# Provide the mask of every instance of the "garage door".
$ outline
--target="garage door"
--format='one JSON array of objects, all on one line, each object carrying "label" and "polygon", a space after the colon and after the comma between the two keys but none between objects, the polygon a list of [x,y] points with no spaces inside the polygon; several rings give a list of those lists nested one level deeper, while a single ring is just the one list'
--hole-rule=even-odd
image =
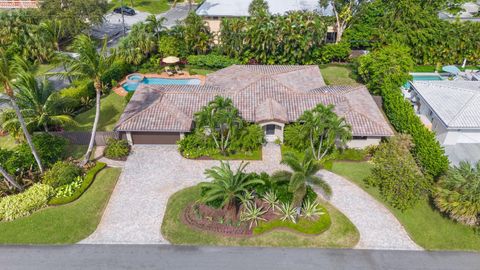
[{"label": "garage door", "polygon": [[177,141],[180,140],[180,133],[162,133],[142,132],[133,132],[132,135],[133,144],[176,144]]}]

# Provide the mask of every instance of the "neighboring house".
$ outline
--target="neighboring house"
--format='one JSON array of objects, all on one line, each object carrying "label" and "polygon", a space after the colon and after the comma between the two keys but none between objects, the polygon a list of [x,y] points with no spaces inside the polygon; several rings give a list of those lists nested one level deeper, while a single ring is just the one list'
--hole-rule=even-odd
[{"label": "neighboring house", "polygon": [[[252,0],[206,0],[196,9],[196,14],[202,17],[208,24],[212,32],[217,33],[220,31],[221,23],[222,19],[227,18],[232,18],[249,17],[250,15],[248,9]],[[333,16],[333,10],[331,7],[323,8],[319,5],[319,0],[265,0],[268,4],[270,13],[283,15],[290,11],[315,11],[325,16]],[[335,42],[335,35],[336,33],[333,27],[328,27],[327,34],[327,41],[331,42]]]},{"label": "neighboring house", "polygon": [[345,117],[346,121],[352,126],[353,140],[349,142],[348,147],[360,148],[370,145],[377,145],[383,137],[392,136],[393,132],[384,116],[365,87],[361,85],[355,86],[326,86],[318,66],[233,65],[207,76],[205,85],[201,86],[187,85],[156,85],[141,85],[136,91],[116,126],[115,130],[123,134],[131,144],[173,144],[187,133],[191,131],[194,125],[194,114],[197,112],[217,95],[231,98],[234,104],[239,110],[242,118],[248,122],[259,124],[263,128],[267,141],[283,140],[283,133],[285,125],[296,121],[305,110],[312,109],[319,103],[335,105],[335,112],[340,116]]},{"label": "neighboring house", "polygon": [[450,20],[471,21],[475,21],[480,22],[480,0],[477,0],[475,3],[474,1],[466,3],[462,5],[463,11],[462,11],[457,14],[451,14],[447,12],[440,12],[439,15],[440,18],[446,20]]},{"label": "neighboring house", "polygon": [[39,1],[37,0],[0,0],[0,9],[14,9],[33,8],[38,8],[39,4]]},{"label": "neighboring house", "polygon": [[436,134],[437,139],[444,148],[452,163],[457,164],[462,160],[467,160],[473,162],[480,160],[480,82],[476,81],[416,81],[411,83],[412,89],[414,107],[417,113],[430,121],[431,128]]}]

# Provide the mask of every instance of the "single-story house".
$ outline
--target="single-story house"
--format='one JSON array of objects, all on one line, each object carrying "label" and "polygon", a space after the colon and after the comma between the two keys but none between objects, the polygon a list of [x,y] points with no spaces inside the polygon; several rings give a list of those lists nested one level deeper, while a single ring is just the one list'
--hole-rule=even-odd
[{"label": "single-story house", "polygon": [[382,137],[392,136],[393,132],[387,121],[365,86],[326,86],[318,66],[244,65],[234,65],[208,75],[204,85],[142,85],[136,90],[119,121],[115,129],[128,139],[130,144],[174,144],[194,127],[194,114],[218,95],[231,98],[244,120],[262,126],[268,141],[283,140],[283,133],[285,125],[296,121],[305,110],[312,109],[319,103],[335,105],[335,112],[342,117],[352,126],[353,140],[349,142],[349,147],[359,148],[379,143]]},{"label": "single-story house", "polygon": [[480,160],[480,82],[476,81],[459,81],[416,81],[411,83],[412,95],[412,100],[416,112],[428,121],[430,121],[429,125],[436,134],[436,138],[445,149],[452,163],[456,164],[462,160],[467,160],[473,162]]},{"label": "single-story house", "polygon": [[[196,9],[196,14],[202,17],[209,26],[212,32],[217,33],[220,31],[221,23],[222,19],[227,18],[232,18],[249,17],[250,15],[248,10],[252,0],[206,0]],[[318,0],[266,0],[271,14],[278,14],[283,15],[290,11],[314,11],[324,16],[332,16],[334,15],[332,7],[329,6],[326,8],[321,7]],[[335,42],[336,32],[333,27],[328,27],[326,40],[330,42]]]}]

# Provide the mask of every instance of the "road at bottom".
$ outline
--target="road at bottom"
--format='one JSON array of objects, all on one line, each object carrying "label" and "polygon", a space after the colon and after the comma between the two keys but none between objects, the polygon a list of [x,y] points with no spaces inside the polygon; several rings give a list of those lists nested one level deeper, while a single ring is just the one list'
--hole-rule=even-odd
[{"label": "road at bottom", "polygon": [[312,249],[265,248],[243,247],[200,247],[161,245],[70,245],[68,246],[0,246],[0,269],[4,270],[31,269],[39,270],[92,269],[158,269],[233,270],[269,269],[308,270],[362,269],[369,270],[383,269],[430,270],[480,270],[480,253],[458,252],[393,251],[375,250]]}]

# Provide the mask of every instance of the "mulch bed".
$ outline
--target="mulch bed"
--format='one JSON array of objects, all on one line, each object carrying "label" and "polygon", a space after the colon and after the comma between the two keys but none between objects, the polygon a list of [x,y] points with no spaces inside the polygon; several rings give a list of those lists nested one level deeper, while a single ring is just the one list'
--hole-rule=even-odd
[{"label": "mulch bed", "polygon": [[[239,217],[241,210],[241,208],[235,217],[228,219],[224,218],[227,216],[232,216],[223,209],[216,209],[203,204],[193,203],[188,205],[184,211],[183,210],[182,221],[186,224],[195,228],[220,234],[228,236],[245,237],[252,236],[254,226],[249,230],[249,222],[241,222]],[[268,221],[279,218],[279,216],[271,210],[270,210],[261,217]],[[260,200],[256,200],[257,205],[262,205],[266,210],[269,206]]]}]

